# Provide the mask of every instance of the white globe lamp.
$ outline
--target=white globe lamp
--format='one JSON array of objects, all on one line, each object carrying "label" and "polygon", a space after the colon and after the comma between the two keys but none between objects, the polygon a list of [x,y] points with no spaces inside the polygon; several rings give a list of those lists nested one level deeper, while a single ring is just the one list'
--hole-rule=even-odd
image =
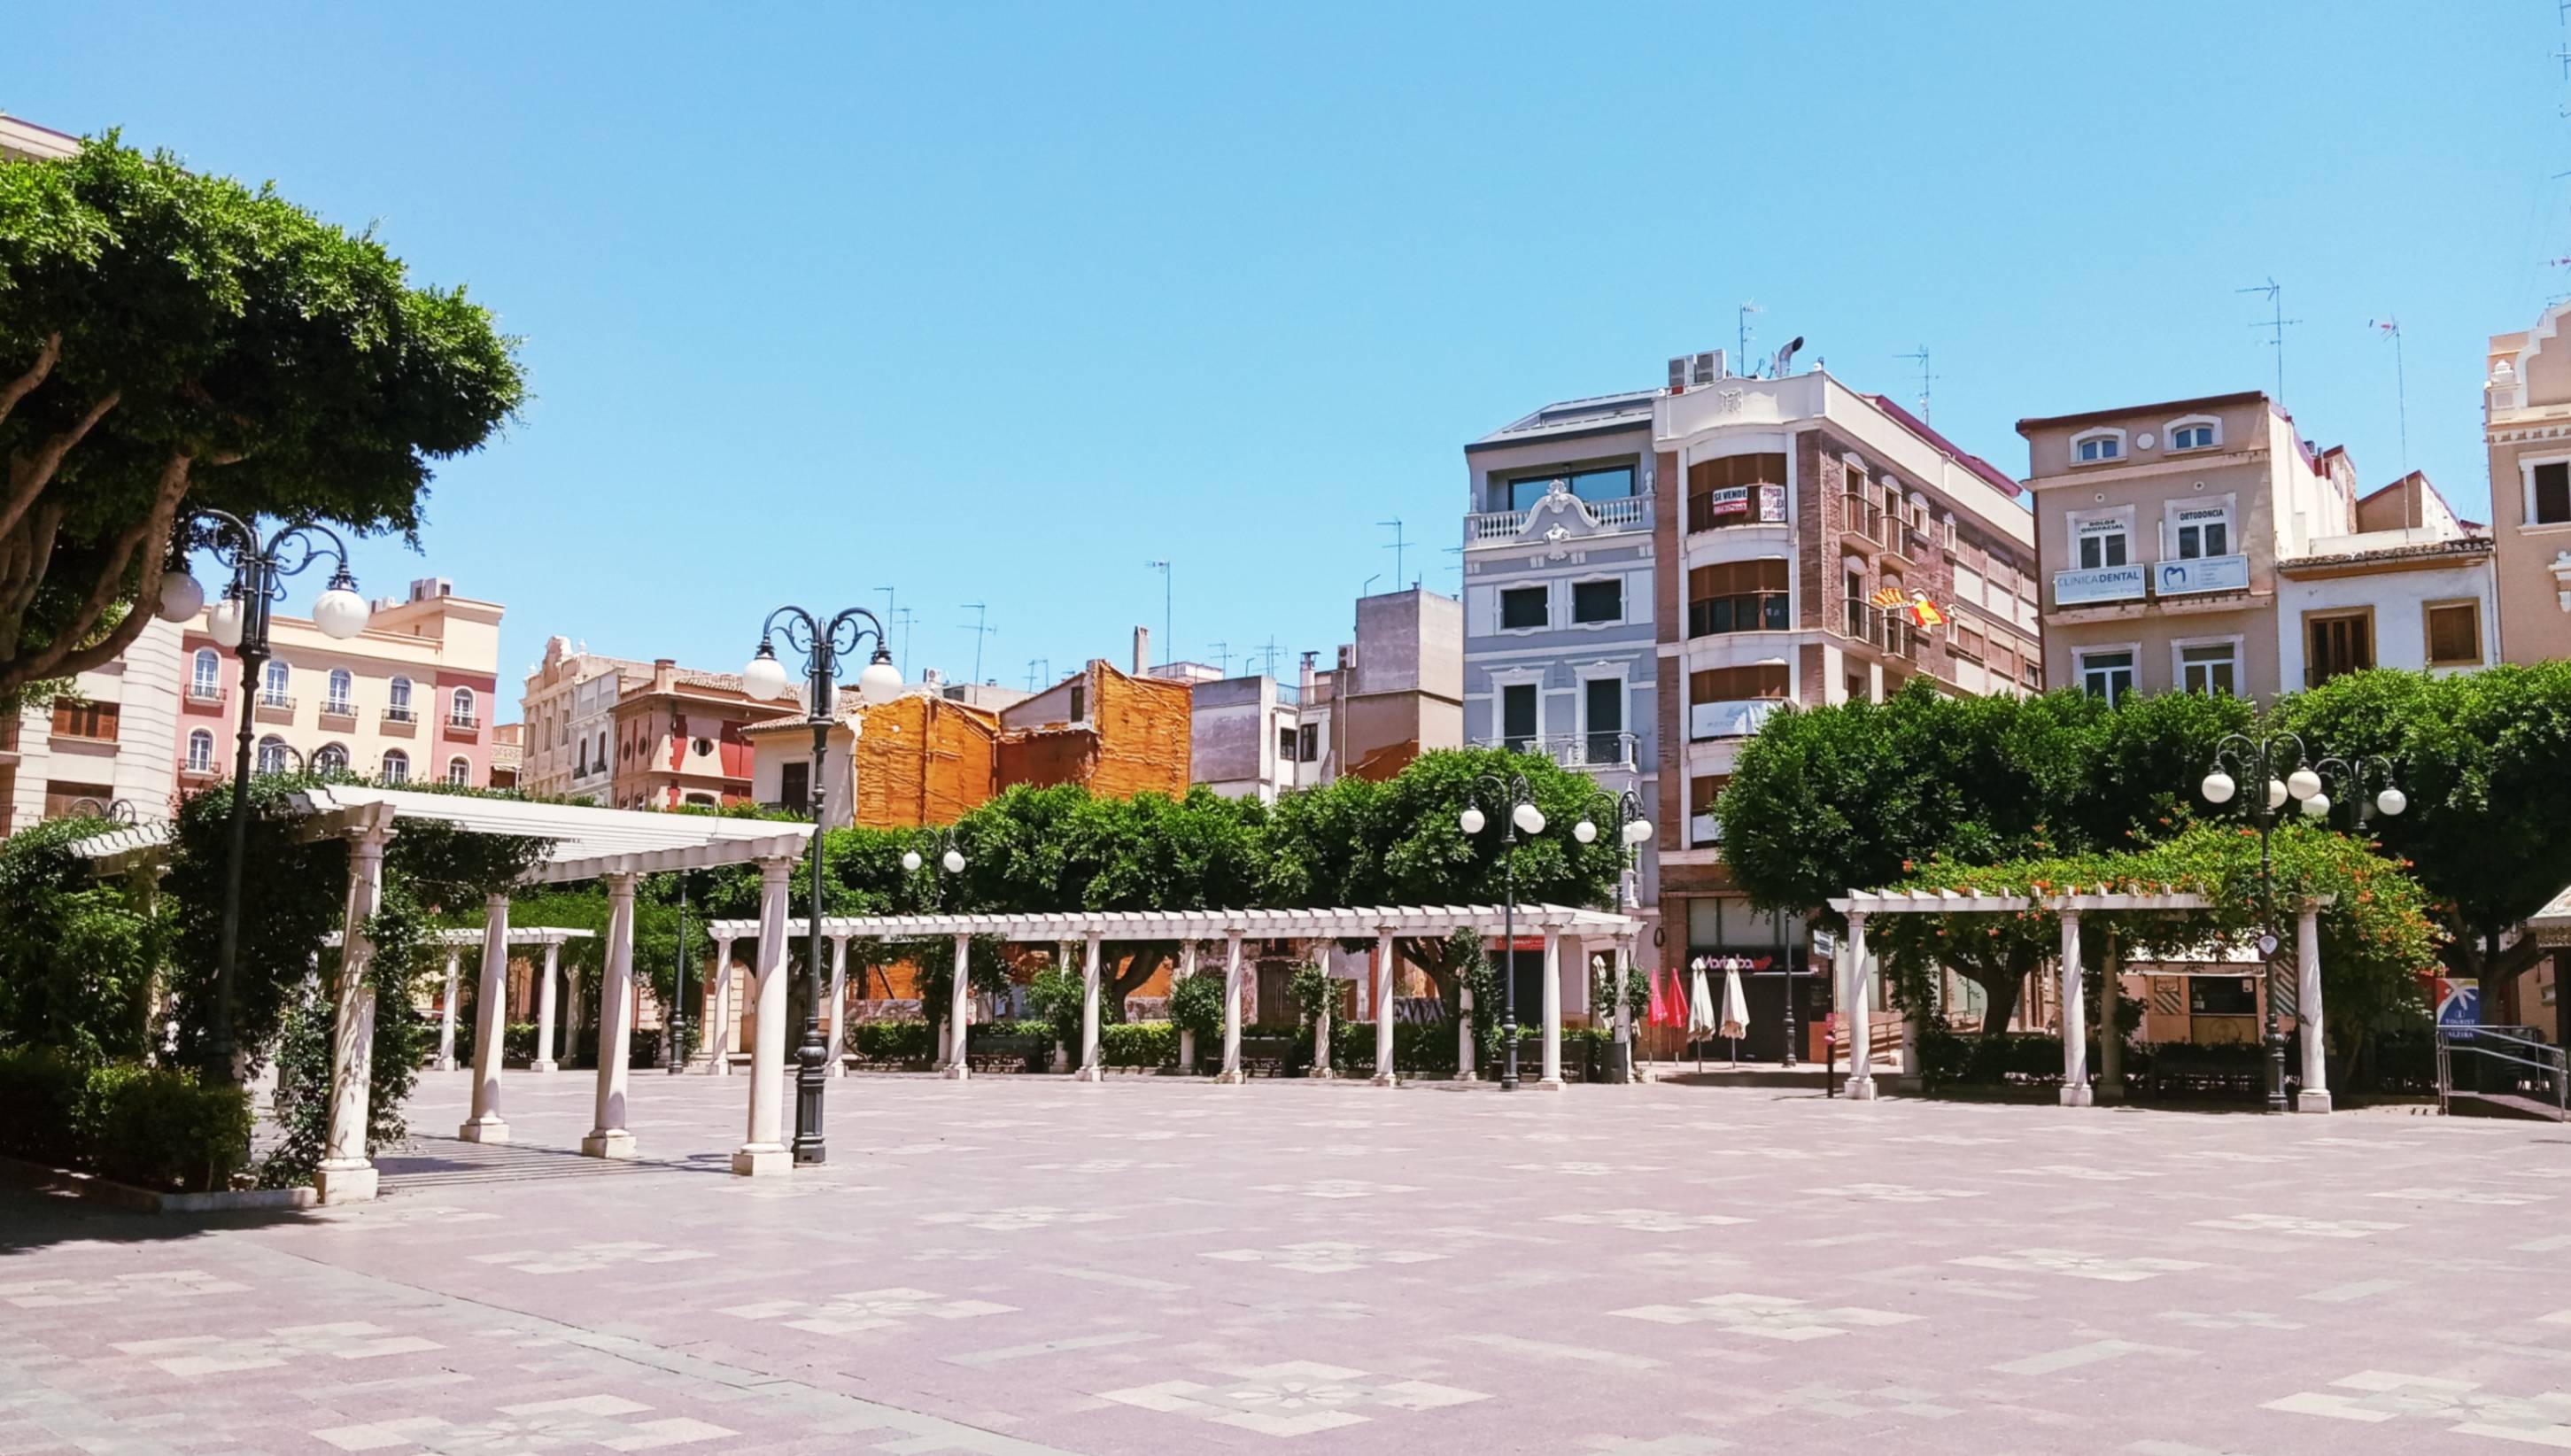
[{"label": "white globe lamp", "polygon": [[903,687],[903,678],[887,653],[879,649],[859,675],[858,684],[861,699],[868,704],[889,703],[899,696]]},{"label": "white globe lamp", "polygon": [[1458,815],[1458,822],[1462,832],[1468,835],[1476,835],[1482,831],[1486,825],[1486,817],[1477,806],[1468,806]]},{"label": "white globe lamp", "polygon": [[1518,804],[1512,815],[1513,821],[1522,832],[1531,835],[1539,834],[1544,831],[1547,821],[1543,813],[1531,801]]},{"label": "white globe lamp", "polygon": [[2230,775],[2218,769],[2206,775],[2201,784],[2202,795],[2208,801],[2218,805],[2230,802],[2237,793],[2238,785]]},{"label": "white globe lamp", "polygon": [[228,596],[215,605],[209,616],[208,625],[209,633],[219,645],[227,649],[238,649],[243,639],[245,628],[245,614],[243,605],[238,597]]},{"label": "white globe lamp", "polygon": [[2309,799],[2322,792],[2322,785],[2319,776],[2310,767],[2296,769],[2287,780],[2287,789],[2292,796],[2299,799]]},{"label": "white globe lamp", "polygon": [[344,571],[340,571],[315,601],[312,614],[315,625],[328,637],[342,641],[354,638],[365,630],[371,615],[368,605],[355,589],[355,581]]},{"label": "white globe lamp", "polygon": [[2387,785],[2376,797],[2375,804],[2378,811],[2387,816],[2398,816],[2405,810],[2407,803],[2406,795],[2396,787]]},{"label": "white globe lamp", "polygon": [[962,872],[966,864],[965,857],[956,849],[948,848],[942,856],[941,863],[947,873],[953,874]]},{"label": "white globe lamp", "polygon": [[789,689],[789,679],[785,669],[775,658],[770,643],[763,642],[758,652],[745,669],[743,674],[745,689],[753,698],[762,701],[771,701],[784,697]]},{"label": "white globe lamp", "polygon": [[1585,845],[1594,842],[1597,835],[1596,825],[1590,819],[1584,818],[1575,823],[1572,832],[1575,839],[1580,843]]},{"label": "white globe lamp", "polygon": [[2325,818],[2331,807],[2331,801],[2326,793],[2316,792],[2303,800],[2303,811],[2308,817],[2317,820]]},{"label": "white globe lamp", "polygon": [[900,862],[904,870],[908,872],[916,872],[924,861],[916,850],[907,850],[902,854]]},{"label": "white globe lamp", "polygon": [[2272,777],[2268,783],[2268,809],[2274,810],[2283,806],[2287,800],[2289,793],[2287,783]]},{"label": "white globe lamp", "polygon": [[1624,837],[1628,843],[1638,845],[1649,839],[1654,831],[1650,820],[1638,818],[1627,822],[1623,831]]},{"label": "white globe lamp", "polygon": [[203,585],[186,570],[173,570],[166,573],[161,582],[157,612],[162,621],[176,624],[190,622],[202,609],[206,600]]}]

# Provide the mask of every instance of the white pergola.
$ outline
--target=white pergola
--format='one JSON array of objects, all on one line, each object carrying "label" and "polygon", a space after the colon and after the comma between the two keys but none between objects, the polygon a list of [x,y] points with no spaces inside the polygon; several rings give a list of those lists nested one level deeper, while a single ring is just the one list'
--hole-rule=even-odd
[{"label": "white pergola", "polygon": [[[819,929],[830,946],[830,990],[826,1005],[831,1066],[835,1072],[843,1059],[846,951],[849,940],[953,939],[955,964],[945,1029],[944,1076],[967,1079],[966,1039],[971,1003],[966,965],[970,941],[978,935],[1029,943],[1084,943],[1083,1014],[1077,1081],[1102,1081],[1101,946],[1104,941],[1179,941],[1181,978],[1196,973],[1200,945],[1220,941],[1225,947],[1224,1062],[1218,1083],[1242,1082],[1243,943],[1249,939],[1374,939],[1372,1002],[1376,1027],[1376,1085],[1394,1086],[1391,978],[1394,940],[1469,931],[1496,936],[1513,922],[1507,906],[1471,905],[1007,913],[965,912],[878,916],[824,916]],[[1520,904],[1513,913],[1516,927],[1541,934],[1544,947],[1541,1089],[1560,1089],[1564,941],[1573,942],[1584,966],[1589,945],[1612,943],[1619,987],[1630,972],[1634,940],[1645,926],[1637,917],[1553,904]],[[707,930],[718,946],[716,1026],[728,1024],[733,943],[754,936],[762,949],[756,984],[758,1023],[752,1068],[753,1084],[781,1077],[785,1048],[783,996],[771,994],[789,943],[809,936],[810,920],[785,917],[780,909],[772,919],[712,921]],[[1459,1068],[1468,1075],[1472,1067],[1470,1040],[1459,1027]],[[1320,1067],[1326,1070],[1327,1015],[1316,1031]],[[727,1059],[718,1053],[710,1070],[722,1070]]]},{"label": "white pergola", "polygon": [[[1863,950],[1868,918],[1893,914],[2052,913],[2059,918],[2061,941],[2059,968],[2065,1079],[2060,1095],[2063,1106],[2091,1107],[2095,1097],[2088,1081],[2086,1016],[2081,971],[2081,917],[2086,912],[2122,913],[2184,912],[2210,908],[2215,902],[2193,891],[2123,892],[2101,887],[2040,896],[1943,890],[1854,891],[1827,904],[1845,916],[1849,930],[1843,945],[1839,982],[1848,992],[1851,1067],[1845,1090],[1851,1100],[1873,1099],[1868,1020],[1872,973]],[[2297,903],[2298,1022],[2303,1032],[2303,1092],[2297,1110],[2321,1114],[2330,1111],[2323,1054],[2322,1006],[2316,913],[2335,897],[2319,896]]]},{"label": "white pergola", "polygon": [[[559,975],[558,960],[561,947],[569,941],[595,939],[592,931],[558,927],[509,928],[504,935],[510,948],[542,946],[545,951],[538,994],[538,1032],[530,1072],[551,1073],[560,1065],[552,1056],[556,1015],[555,983]],[[455,1071],[455,1014],[462,954],[466,948],[484,944],[483,929],[462,927],[434,932],[428,940],[446,949],[439,1044],[432,1070]],[[336,949],[343,944],[343,932],[333,931],[324,936],[323,946]]]}]

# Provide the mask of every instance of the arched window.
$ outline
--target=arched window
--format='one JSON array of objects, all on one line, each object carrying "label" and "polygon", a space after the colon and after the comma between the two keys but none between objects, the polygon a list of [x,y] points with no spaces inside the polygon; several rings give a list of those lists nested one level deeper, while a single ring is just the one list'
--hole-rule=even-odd
[{"label": "arched window", "polygon": [[410,722],[412,717],[412,683],[407,677],[396,676],[389,681],[386,718],[395,722]]},{"label": "arched window", "polygon": [[325,710],[343,715],[351,712],[352,675],[345,668],[333,668],[328,672]]},{"label": "arched window", "polygon": [[450,758],[447,765],[446,782],[451,785],[469,785],[471,774],[471,764],[469,759],[459,755]]},{"label": "arched window", "polygon": [[256,757],[257,772],[263,774],[273,774],[285,771],[287,764],[287,748],[282,739],[274,735],[268,735],[260,739],[257,746]]},{"label": "arched window", "polygon": [[2123,459],[2125,455],[2125,433],[2122,429],[2098,428],[2075,435],[2071,442],[2071,459],[2076,464],[2108,462]]},{"label": "arched window", "polygon": [[263,674],[262,701],[266,707],[291,707],[291,700],[288,693],[290,682],[290,670],[282,660],[271,660],[266,664]]},{"label": "arched window", "polygon": [[212,773],[214,766],[216,740],[213,731],[203,728],[192,730],[188,738],[186,764],[188,771],[195,773]]},{"label": "arched window", "polygon": [[314,773],[337,774],[348,772],[349,756],[345,747],[337,742],[325,745],[314,753],[311,763]]},{"label": "arched window", "polygon": [[472,689],[464,687],[453,689],[450,700],[450,720],[457,727],[472,727],[475,722],[476,699]]},{"label": "arched window", "polygon": [[406,752],[396,747],[385,751],[382,757],[380,775],[382,781],[387,784],[401,784],[409,779],[409,761]]},{"label": "arched window", "polygon": [[219,699],[221,695],[221,657],[213,648],[201,648],[193,656],[190,696],[195,699],[210,701]]}]

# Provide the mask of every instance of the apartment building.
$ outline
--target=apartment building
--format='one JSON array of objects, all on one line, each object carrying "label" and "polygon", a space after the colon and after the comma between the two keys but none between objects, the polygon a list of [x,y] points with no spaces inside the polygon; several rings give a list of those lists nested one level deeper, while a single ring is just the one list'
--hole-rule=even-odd
[{"label": "apartment building", "polygon": [[652,681],[652,664],[594,654],[563,636],[549,638],[542,659],[526,676],[520,702],[525,737],[519,786],[533,796],[611,803],[614,790],[614,710],[627,687],[640,689]]},{"label": "apartment building", "polygon": [[2364,494],[2344,449],[2316,450],[2265,392],[2249,391],[2019,421],[2030,450],[2030,487],[2037,497],[2038,544],[2049,586],[2043,619],[2048,678],[2115,700],[2134,693],[2209,692],[2266,700],[2366,667],[2465,671],[2489,660],[2497,607],[2488,534],[2457,516],[2425,478],[2414,474]]},{"label": "apartment building", "polygon": [[753,792],[753,749],[746,731],[750,725],[775,717],[776,705],[752,699],[739,676],[683,670],[672,659],[657,659],[643,683],[622,685],[609,716],[615,754],[610,770],[610,804],[626,808],[718,807],[748,800]]},{"label": "apartment building", "polygon": [[2497,595],[2498,656],[2521,665],[2571,657],[2571,341],[2560,337],[2571,299],[2549,306],[2533,329],[2490,338],[2484,401]]},{"label": "apartment building", "polygon": [[79,138],[14,117],[0,114],[0,161],[59,159],[75,155],[79,149]]},{"label": "apartment building", "polygon": [[1321,709],[1318,739],[1327,744],[1318,778],[1352,775],[1378,780],[1390,778],[1423,752],[1462,746],[1466,739],[1464,679],[1466,634],[1462,604],[1457,599],[1415,588],[1360,597],[1354,605],[1354,641],[1340,646],[1325,689],[1298,695],[1309,709]]},{"label": "apartment building", "polygon": [[[375,601],[366,629],[352,640],[332,639],[307,619],[280,615],[271,618],[271,652],[252,697],[256,767],[261,772],[306,767],[398,782],[422,779],[487,787],[492,756],[498,633],[504,610],[499,603],[457,596],[447,578],[412,581],[406,598]],[[175,753],[182,792],[230,774],[240,687],[240,662],[210,630],[211,606],[184,628],[181,645],[184,688]]]},{"label": "apartment building", "polygon": [[180,629],[155,618],[121,660],[78,675],[63,695],[0,719],[0,836],[42,820],[80,813],[103,813],[122,802],[142,821],[168,820],[175,808],[180,682]]}]

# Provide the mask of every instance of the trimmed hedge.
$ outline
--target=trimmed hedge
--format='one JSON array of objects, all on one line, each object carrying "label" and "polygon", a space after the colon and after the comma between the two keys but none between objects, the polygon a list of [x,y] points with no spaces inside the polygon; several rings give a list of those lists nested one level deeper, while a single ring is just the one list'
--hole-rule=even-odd
[{"label": "trimmed hedge", "polygon": [[78,1166],[154,1191],[220,1192],[247,1160],[253,1127],[251,1100],[243,1088],[202,1086],[192,1074],[128,1064],[87,1066],[54,1050],[29,1048],[0,1053],[0,1151],[49,1164]]},{"label": "trimmed hedge", "polygon": [[1175,1024],[1166,1021],[1109,1024],[1101,1028],[1101,1049],[1106,1065],[1113,1067],[1161,1067],[1176,1065],[1179,1046],[1179,1030]]}]

